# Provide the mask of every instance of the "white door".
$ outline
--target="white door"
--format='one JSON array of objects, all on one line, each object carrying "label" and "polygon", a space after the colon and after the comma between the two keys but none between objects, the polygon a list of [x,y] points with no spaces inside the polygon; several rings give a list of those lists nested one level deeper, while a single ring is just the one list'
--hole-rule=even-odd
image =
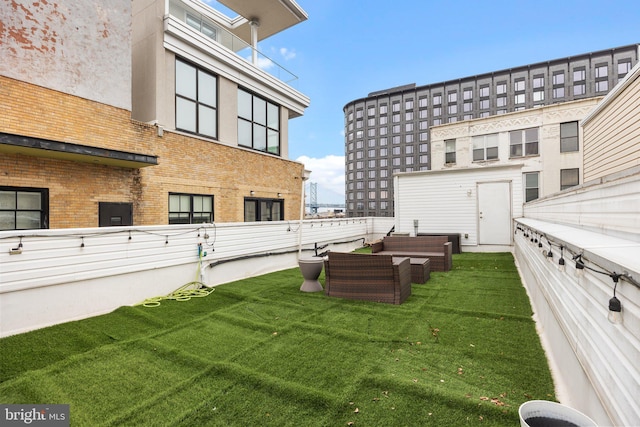
[{"label": "white door", "polygon": [[511,182],[489,182],[487,183],[478,183],[478,223],[479,245],[511,245]]}]

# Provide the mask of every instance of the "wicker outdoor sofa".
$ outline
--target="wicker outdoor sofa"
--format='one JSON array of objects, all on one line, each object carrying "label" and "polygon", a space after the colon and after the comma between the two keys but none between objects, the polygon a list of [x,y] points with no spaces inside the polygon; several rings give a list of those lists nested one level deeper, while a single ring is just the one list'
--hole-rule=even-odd
[{"label": "wicker outdoor sofa", "polygon": [[368,254],[329,252],[328,257],[325,261],[325,295],[334,297],[400,304],[406,300],[411,294],[411,274],[409,258],[395,258],[390,255],[375,256]]},{"label": "wicker outdoor sofa", "polygon": [[372,253],[379,255],[392,255],[398,257],[423,258],[429,258],[431,271],[449,271],[452,267],[452,243],[448,241],[447,236],[420,236],[416,237],[402,236],[387,236],[382,241],[376,242],[371,245]]}]

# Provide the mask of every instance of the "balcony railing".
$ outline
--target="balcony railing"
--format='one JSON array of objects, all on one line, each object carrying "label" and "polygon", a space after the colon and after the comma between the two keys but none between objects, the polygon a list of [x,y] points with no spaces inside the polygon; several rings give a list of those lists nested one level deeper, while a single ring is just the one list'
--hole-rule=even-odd
[{"label": "balcony railing", "polygon": [[[169,14],[219,44],[232,51],[243,59],[287,84],[292,86],[298,79],[298,77],[258,50],[253,48],[250,44],[228,31],[204,14],[198,11],[179,0],[169,0]],[[254,50],[256,59],[254,64]]]}]

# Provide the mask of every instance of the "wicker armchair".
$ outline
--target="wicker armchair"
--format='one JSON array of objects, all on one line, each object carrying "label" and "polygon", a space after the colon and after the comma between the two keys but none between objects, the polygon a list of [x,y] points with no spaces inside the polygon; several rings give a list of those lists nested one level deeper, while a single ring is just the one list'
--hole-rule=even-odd
[{"label": "wicker armchair", "polygon": [[394,258],[389,255],[376,256],[365,254],[329,252],[328,258],[325,262],[325,292],[326,296],[399,304],[405,301],[411,293],[411,274],[409,258]]}]

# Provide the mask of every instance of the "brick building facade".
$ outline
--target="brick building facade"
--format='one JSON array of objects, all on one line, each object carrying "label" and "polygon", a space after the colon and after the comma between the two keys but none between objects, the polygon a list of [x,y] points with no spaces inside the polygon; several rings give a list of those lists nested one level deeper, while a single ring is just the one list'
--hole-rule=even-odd
[{"label": "brick building facade", "polygon": [[[136,9],[147,3],[163,8],[165,0],[149,2],[122,0],[95,1],[87,0],[75,9],[64,8],[65,3],[16,9],[15,4],[2,4],[3,16],[10,16],[0,33],[0,100],[0,229],[94,227],[101,225],[146,225],[199,221],[197,203],[204,203],[205,218],[218,222],[236,222],[256,220],[299,219],[304,165],[287,159],[287,119],[300,114],[309,103],[305,96],[295,93],[297,114],[268,89],[270,82],[256,66],[243,60],[239,66],[252,70],[267,93],[255,92],[280,108],[279,155],[243,146],[236,141],[238,115],[237,102],[220,102],[218,113],[219,128],[224,130],[225,140],[182,130],[169,120],[137,121],[131,105],[150,101],[142,95],[132,101],[136,80],[148,73],[144,66],[131,66],[132,47],[129,38]],[[85,52],[60,53],[77,45],[78,32],[92,31],[79,25],[86,20],[102,31],[82,34],[84,48],[92,50],[84,61],[95,63],[78,65],[77,57]],[[214,72],[219,90],[234,98],[240,84]],[[278,205],[274,214],[250,219],[245,211],[254,201],[256,206]],[[173,108],[176,97],[175,76],[172,81],[157,81],[156,86],[168,86],[173,93],[157,95],[170,97],[166,104]],[[107,64],[112,57],[123,58],[112,65],[111,74],[93,75],[95,64]],[[225,61],[210,50],[200,54],[210,61]],[[173,1],[186,9],[197,6],[194,1]],[[165,52],[160,41],[159,51],[175,62],[175,52]],[[160,16],[153,24],[162,36],[163,20]],[[36,72],[40,67],[50,67],[50,73]],[[27,23],[42,31],[26,31]],[[185,35],[197,39],[184,24]],[[113,85],[97,80],[112,79]],[[75,78],[77,84],[66,84]],[[185,210],[184,200],[191,204]]]}]

